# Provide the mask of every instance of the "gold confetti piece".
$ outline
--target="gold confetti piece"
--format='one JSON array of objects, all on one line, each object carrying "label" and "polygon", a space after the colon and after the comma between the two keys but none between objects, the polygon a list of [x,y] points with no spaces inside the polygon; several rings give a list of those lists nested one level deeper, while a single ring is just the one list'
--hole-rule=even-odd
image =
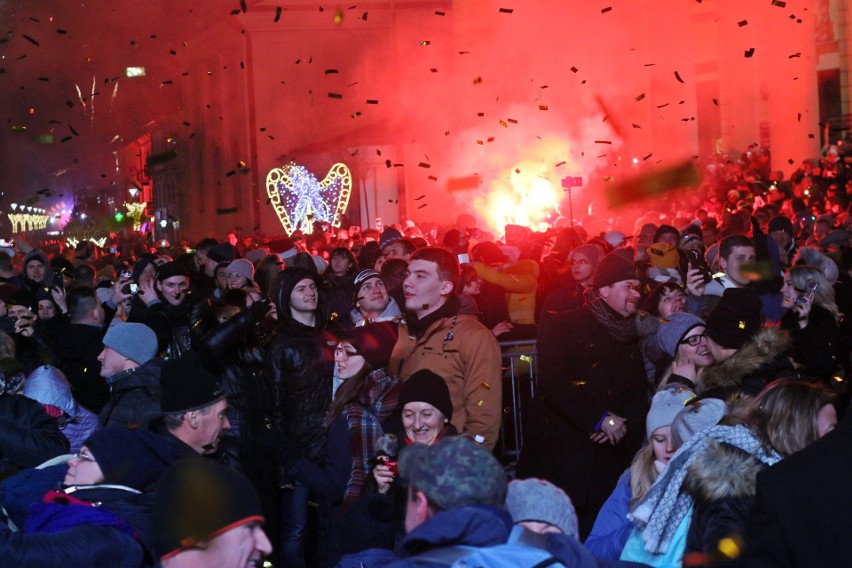
[{"label": "gold confetti piece", "polygon": [[575,386],[582,386],[586,385],[586,381],[580,380],[575,380],[571,383]]},{"label": "gold confetti piece", "polygon": [[605,176],[603,179],[603,181],[608,182],[613,182],[615,181],[615,177],[613,176]]},{"label": "gold confetti piece", "polygon": [[478,400],[476,404],[477,404],[478,407],[482,407],[484,403],[484,401],[482,400]]},{"label": "gold confetti piece", "polygon": [[487,390],[490,390],[491,386],[489,383],[485,382],[481,382],[480,385],[483,388]]},{"label": "gold confetti piece", "polygon": [[360,116],[361,116],[362,113],[359,111],[355,111],[357,112],[352,113],[351,118],[356,118]]},{"label": "gold confetti piece", "polygon": [[501,120],[499,120],[499,125],[502,127],[507,128],[508,126],[508,125],[505,121]]},{"label": "gold confetti piece", "polygon": [[423,46],[427,46],[431,44],[432,43],[428,40],[421,40],[419,43],[419,45]]},{"label": "gold confetti piece", "polygon": [[528,363],[532,363],[533,361],[532,357],[528,355],[521,355],[519,358],[520,361]]}]

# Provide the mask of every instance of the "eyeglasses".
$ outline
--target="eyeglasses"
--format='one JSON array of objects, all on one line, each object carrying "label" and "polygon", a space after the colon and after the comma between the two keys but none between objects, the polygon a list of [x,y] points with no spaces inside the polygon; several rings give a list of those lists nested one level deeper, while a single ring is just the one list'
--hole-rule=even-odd
[{"label": "eyeglasses", "polygon": [[334,353],[343,359],[347,359],[353,356],[359,355],[357,351],[353,349],[351,350],[339,345],[335,349]]},{"label": "eyeglasses", "polygon": [[687,344],[691,346],[695,346],[699,345],[702,340],[705,336],[704,334],[697,334],[684,339],[679,343],[683,344]]},{"label": "eyeglasses", "polygon": [[96,462],[95,458],[89,454],[85,454],[82,450],[73,454],[73,459],[80,461]]}]

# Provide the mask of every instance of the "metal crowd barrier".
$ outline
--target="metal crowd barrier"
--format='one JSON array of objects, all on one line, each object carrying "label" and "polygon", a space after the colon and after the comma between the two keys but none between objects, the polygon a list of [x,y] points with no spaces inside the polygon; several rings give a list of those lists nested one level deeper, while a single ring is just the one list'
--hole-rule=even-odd
[{"label": "metal crowd barrier", "polygon": [[537,349],[535,340],[500,341],[503,370],[503,410],[500,441],[498,452],[506,463],[511,464],[517,461],[523,444],[523,430],[526,410],[530,407],[530,402],[534,396],[537,373]]}]

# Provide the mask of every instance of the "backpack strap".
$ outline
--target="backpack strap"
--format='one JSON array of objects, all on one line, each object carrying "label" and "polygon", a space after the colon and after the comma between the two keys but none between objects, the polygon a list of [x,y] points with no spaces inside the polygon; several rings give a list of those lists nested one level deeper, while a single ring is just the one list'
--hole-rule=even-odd
[{"label": "backpack strap", "polygon": [[471,554],[477,548],[469,546],[459,545],[457,546],[443,547],[427,551],[421,554],[406,559],[416,565],[431,566],[452,566],[453,563]]}]

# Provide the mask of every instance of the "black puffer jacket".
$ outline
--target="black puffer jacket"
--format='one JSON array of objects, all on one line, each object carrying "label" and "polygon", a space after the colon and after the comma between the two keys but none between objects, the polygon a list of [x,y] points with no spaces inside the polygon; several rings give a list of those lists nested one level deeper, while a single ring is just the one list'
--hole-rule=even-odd
[{"label": "black puffer jacket", "polygon": [[127,371],[123,371],[106,379],[110,385],[111,393],[110,397],[99,416],[101,427],[138,427],[147,428],[150,422],[160,414],[160,375],[163,359],[155,358],[144,365]]},{"label": "black puffer jacket", "polygon": [[301,451],[302,455],[318,465],[322,464],[325,451],[325,434],[322,422],[332,398],[333,354],[336,343],[335,335],[326,329],[322,308],[318,308],[316,327],[305,325],[292,318],[289,302],[290,296],[297,283],[309,277],[318,283],[318,277],[305,269],[289,268],[281,272],[276,283],[275,300],[280,324],[279,333],[270,346],[267,356],[266,377],[274,392],[275,420],[281,427],[286,437]]},{"label": "black puffer jacket", "polygon": [[34,467],[54,457],[67,453],[69,448],[68,441],[61,432],[55,419],[48,415],[40,403],[20,395],[2,394],[0,398],[0,478],[5,477],[19,469]]}]

